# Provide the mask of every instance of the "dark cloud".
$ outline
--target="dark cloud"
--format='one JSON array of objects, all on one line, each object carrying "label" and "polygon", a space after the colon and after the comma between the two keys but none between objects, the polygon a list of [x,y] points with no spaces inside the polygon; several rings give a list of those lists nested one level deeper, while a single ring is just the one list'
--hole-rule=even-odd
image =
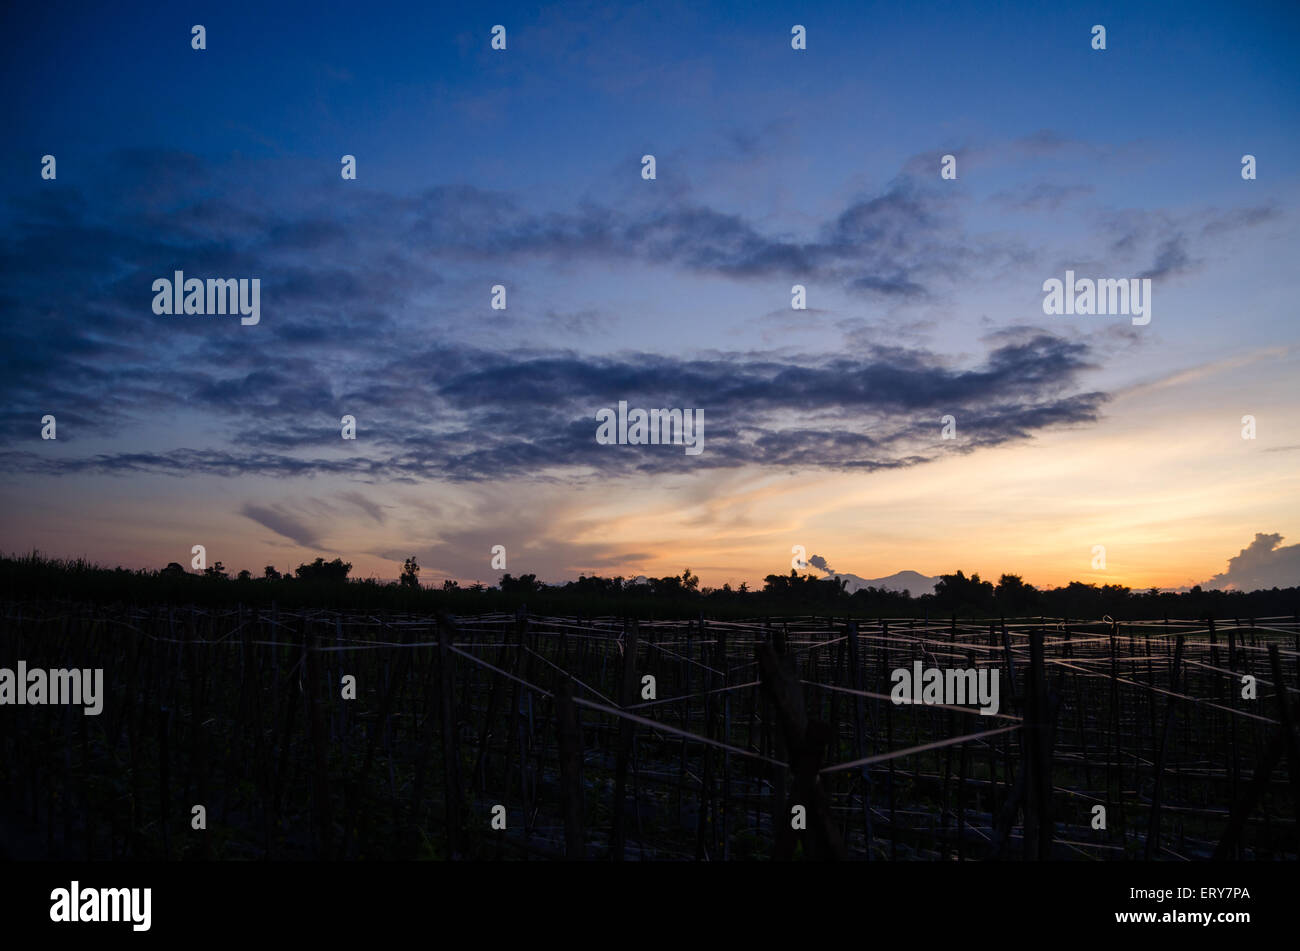
[{"label": "dark cloud", "polygon": [[1157,250],[1155,260],[1152,267],[1140,273],[1139,278],[1158,279],[1186,272],[1190,269],[1192,264],[1185,247],[1185,240],[1182,235],[1177,235],[1164,241]]},{"label": "dark cloud", "polygon": [[1281,215],[1279,209],[1271,205],[1263,205],[1236,209],[1221,213],[1212,213],[1202,227],[1202,233],[1206,235],[1219,236],[1239,229],[1252,227],[1279,219]]},{"label": "dark cloud", "polygon": [[[848,357],[739,352],[691,356],[631,353],[593,358],[556,347],[505,352],[457,344],[432,331],[421,300],[458,261],[528,255],[564,263],[573,255],[619,257],[743,279],[786,275],[842,281],[845,287],[895,298],[920,297],[988,252],[964,245],[944,198],[904,175],[882,195],[854,201],[805,239],[768,234],[741,217],[694,205],[671,204],[643,212],[582,205],[563,213],[531,213],[510,196],[466,186],[442,186],[409,197],[307,184],[292,190],[255,168],[213,170],[187,156],[139,154],[108,163],[123,189],[98,191],[94,209],[75,188],[49,189],[15,203],[13,222],[0,233],[5,349],[0,358],[0,445],[9,444],[8,467],[22,470],[296,475],[341,474],[362,480],[479,479],[554,471],[597,474],[753,465],[871,470],[916,465],[940,454],[1023,438],[1044,427],[1094,421],[1105,396],[1081,391],[1081,375],[1097,361],[1086,345],[1027,328],[994,342],[981,362],[956,367],[934,350],[862,343]],[[262,323],[245,329],[233,318],[158,317],[151,313],[152,281],[178,269],[192,276],[253,276],[262,278]],[[705,453],[687,457],[679,446],[598,446],[594,411],[621,401],[633,407],[703,409]],[[216,429],[225,436],[201,448],[66,454],[88,436],[115,438],[137,424],[174,421],[176,433]],[[31,444],[36,422],[48,412],[60,419],[60,453]],[[307,537],[279,511],[259,510],[250,516],[287,537]],[[935,438],[942,414],[956,414],[963,440],[940,447]],[[358,440],[344,443],[338,432],[342,414],[357,416]],[[590,331],[598,315],[582,312],[552,320]]]},{"label": "dark cloud", "polygon": [[[598,358],[551,351],[508,354],[460,347],[414,348],[403,356],[379,361],[333,385],[323,378],[267,369],[220,379],[211,371],[169,381],[171,397],[184,406],[203,401],[225,418],[238,449],[108,453],[75,459],[28,452],[11,454],[11,466],[70,471],[299,475],[342,474],[370,480],[436,478],[473,480],[562,469],[608,474],[754,465],[875,471],[919,464],[947,450],[963,451],[1023,438],[1048,427],[1095,421],[1105,394],[1077,391],[1078,376],[1090,365],[1087,345],[1040,333],[994,347],[981,365],[955,369],[930,351],[867,346],[859,357],[779,357],[761,353],[724,353],[690,359],[650,353]],[[680,446],[606,446],[595,443],[595,411],[624,399],[630,407],[703,409],[704,453],[688,457]],[[346,406],[359,422],[356,443],[340,440],[338,418],[321,406]],[[955,414],[961,439],[956,444],[939,442],[940,418]]]},{"label": "dark cloud", "polygon": [[1111,252],[1133,262],[1149,253],[1153,262],[1137,276],[1142,278],[1161,279],[1192,273],[1204,263],[1204,258],[1193,254],[1199,249],[1203,255],[1221,243],[1226,235],[1279,220],[1283,212],[1274,205],[1259,205],[1225,211],[1215,208],[1204,208],[1180,214],[1131,210],[1104,213],[1098,216],[1098,223],[1108,239]]}]

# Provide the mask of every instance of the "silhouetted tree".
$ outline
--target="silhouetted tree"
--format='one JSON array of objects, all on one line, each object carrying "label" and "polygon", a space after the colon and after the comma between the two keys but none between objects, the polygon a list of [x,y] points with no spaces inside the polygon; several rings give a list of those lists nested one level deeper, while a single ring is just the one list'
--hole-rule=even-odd
[{"label": "silhouetted tree", "polygon": [[418,577],[420,569],[417,562],[416,558],[413,554],[405,560],[402,572],[399,581],[401,587],[417,589],[420,587]]},{"label": "silhouetted tree", "polygon": [[535,574],[525,574],[516,579],[507,573],[502,576],[499,585],[499,590],[503,593],[515,595],[528,595],[540,590],[544,586],[537,582]]},{"label": "silhouetted tree", "polygon": [[836,600],[845,596],[846,578],[819,578],[811,574],[799,575],[793,567],[788,576],[774,574],[766,576],[763,591],[784,601],[791,601],[803,603],[817,603]]},{"label": "silhouetted tree", "polygon": [[[694,576],[688,571],[675,578],[630,582],[621,577],[582,576],[561,586],[544,585],[531,575],[505,578],[505,588],[529,596],[540,591],[546,604],[558,610],[618,609],[623,601],[629,611],[642,609],[637,603],[661,594],[657,606],[687,615],[700,611],[704,599],[723,613],[740,609],[751,616],[790,607],[788,614],[831,611],[869,616],[914,617],[925,611],[932,617],[953,611],[968,617],[1035,614],[1078,619],[1184,617],[1246,618],[1293,614],[1300,603],[1300,587],[1247,592],[1197,587],[1184,591],[1132,591],[1124,586],[1072,582],[1063,587],[1036,589],[1015,575],[1002,575],[996,586],[960,572],[942,576],[934,594],[910,597],[905,593],[862,586],[849,597],[843,590],[843,578],[821,579],[797,574],[769,576],[766,590],[753,592],[746,581],[734,589],[691,590]],[[47,559],[34,554],[16,559],[0,555],[0,588],[46,596],[63,596],[71,585],[89,600],[170,599],[193,573],[176,561],[159,570],[108,569],[84,562]],[[196,599],[211,604],[278,600],[304,604],[377,607],[387,603],[401,606],[403,599],[387,600],[399,590],[399,584],[347,580],[351,564],[319,558],[299,568],[299,577],[340,579],[338,584],[303,583],[267,565],[263,577],[278,581],[255,592],[229,580],[220,561],[203,573]],[[477,582],[457,596],[486,610],[500,610],[499,592]]]},{"label": "silhouetted tree", "polygon": [[1039,604],[1038,591],[1034,586],[1025,584],[1020,575],[1002,574],[994,592],[998,607],[1003,614],[1018,615],[1026,612]]},{"label": "silhouetted tree", "polygon": [[954,574],[943,574],[935,586],[935,599],[940,608],[947,611],[973,610],[983,612],[991,611],[994,604],[994,587],[992,583],[980,580],[978,573],[974,573],[968,578],[959,570]]},{"label": "silhouetted tree", "polygon": [[352,567],[352,563],[345,563],[339,557],[330,562],[326,562],[319,555],[311,564],[302,564],[294,571],[299,580],[345,581]]}]

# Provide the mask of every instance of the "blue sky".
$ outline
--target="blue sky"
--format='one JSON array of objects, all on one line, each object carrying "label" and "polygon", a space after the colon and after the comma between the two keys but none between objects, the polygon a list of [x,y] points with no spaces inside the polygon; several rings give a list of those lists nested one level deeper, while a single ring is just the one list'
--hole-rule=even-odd
[{"label": "blue sky", "polygon": [[[5,11],[2,78],[11,106],[0,162],[0,321],[6,340],[2,547],[157,566],[205,538],[229,567],[344,554],[365,574],[394,577],[409,552],[439,576],[492,580],[485,552],[498,541],[520,555],[509,567],[555,580],[582,572],[663,573],[689,563],[709,585],[783,570],[794,542],[865,578],[903,569],[1017,571],[1039,584],[1091,579],[1174,586],[1209,579],[1260,533],[1295,541],[1296,368],[1297,16],[1294,5],[734,4],[442,6],[74,5]],[[594,444],[591,412],[619,401],[706,408],[709,447],[699,459]],[[258,327],[153,315],[149,283],[179,268],[194,276],[261,277],[264,315]],[[1152,277],[1153,322],[1044,316],[1041,283],[1071,268],[1093,277]],[[1300,581],[1299,547],[1276,542],[1261,558]],[[1092,544],[1128,553],[1107,574],[1090,566]],[[939,415],[958,416],[958,444],[936,443]],[[338,440],[338,418],[358,415],[358,444]],[[510,294],[505,313],[488,308],[488,288],[502,282]],[[58,416],[59,440],[41,441],[35,419]],[[807,285],[809,311],[790,310],[791,284]],[[1244,413],[1261,418],[1257,440],[1239,439]],[[357,156],[357,181],[339,179],[341,155]],[[957,181],[939,179],[943,154],[957,156]],[[1242,154],[1257,156],[1259,179],[1241,180]],[[40,179],[40,156],[57,156],[57,180]],[[807,27],[808,50],[789,48],[794,23]],[[657,180],[640,178],[642,154],[657,156]],[[1107,26],[1107,50],[1089,46],[1094,23]],[[194,23],[207,27],[207,50],[190,49]],[[488,46],[496,23],[507,27],[507,51]],[[954,484],[981,503],[951,507]],[[1026,484],[1006,498],[1008,469]]]}]

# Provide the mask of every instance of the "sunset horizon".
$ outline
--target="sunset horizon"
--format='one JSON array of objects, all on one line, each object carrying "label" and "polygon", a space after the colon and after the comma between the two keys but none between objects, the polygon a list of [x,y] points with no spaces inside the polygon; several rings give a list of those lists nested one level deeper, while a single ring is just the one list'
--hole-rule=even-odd
[{"label": "sunset horizon", "polygon": [[[1090,35],[1093,13],[1021,5],[1016,22],[1038,40],[1018,57],[987,59],[1006,15],[958,7],[926,28],[892,10],[823,20],[795,36],[774,10],[733,25],[721,9],[518,10],[504,50],[478,42],[485,27],[471,12],[415,11],[400,31],[367,21],[368,42],[354,43],[355,16],[323,10],[283,32],[243,7],[205,24],[205,47],[169,17],[86,11],[82,26],[115,42],[42,62],[18,50],[11,75],[18,103],[4,160],[5,369],[0,548],[144,569],[189,562],[193,545],[238,571],[342,556],[360,578],[394,579],[415,555],[428,582],[493,583],[505,572],[559,582],[586,574],[659,577],[689,568],[712,588],[789,572],[795,545],[847,575],[1011,573],[1041,588],[1076,582],[1168,589],[1300,580],[1297,273],[1291,265],[1300,149],[1285,32],[1254,34],[1248,20],[1204,21],[1129,10],[1108,23],[1104,49]],[[54,14],[25,9],[20,28],[47,52],[81,43]],[[1133,87],[1164,105],[1139,117],[1123,108]],[[627,415],[657,413],[642,444]],[[870,77],[851,67],[870,36]],[[1215,70],[1183,68],[1196,55],[1215,58]],[[174,86],[150,81],[160,67],[182,77]]]}]

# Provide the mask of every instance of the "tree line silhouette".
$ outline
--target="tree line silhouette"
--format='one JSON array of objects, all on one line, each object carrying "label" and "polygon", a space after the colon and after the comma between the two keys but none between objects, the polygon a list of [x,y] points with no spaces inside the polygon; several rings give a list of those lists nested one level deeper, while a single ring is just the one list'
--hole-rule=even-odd
[{"label": "tree line silhouette", "polygon": [[161,570],[106,568],[81,560],[49,559],[37,553],[0,558],[0,588],[13,598],[51,597],[100,602],[226,604],[281,604],[287,607],[357,608],[476,613],[515,609],[526,602],[530,610],[557,614],[607,614],[650,617],[798,615],[812,613],[906,617],[1021,617],[1157,619],[1163,617],[1290,617],[1300,612],[1300,586],[1247,592],[1200,589],[1175,592],[1073,581],[1064,587],[1038,588],[1014,574],[1002,574],[996,583],[958,571],[940,576],[933,592],[892,591],[869,586],[848,593],[845,579],[796,572],[766,575],[761,589],[751,590],[746,583],[709,588],[688,567],[681,575],[658,578],[586,575],[560,584],[545,584],[533,574],[503,574],[494,586],[479,582],[464,586],[450,578],[437,585],[422,585],[416,556],[407,557],[397,582],[351,578],[352,563],[320,557],[283,572],[268,564],[258,578],[245,569],[232,577],[219,560],[202,571],[189,571],[174,561]]}]

